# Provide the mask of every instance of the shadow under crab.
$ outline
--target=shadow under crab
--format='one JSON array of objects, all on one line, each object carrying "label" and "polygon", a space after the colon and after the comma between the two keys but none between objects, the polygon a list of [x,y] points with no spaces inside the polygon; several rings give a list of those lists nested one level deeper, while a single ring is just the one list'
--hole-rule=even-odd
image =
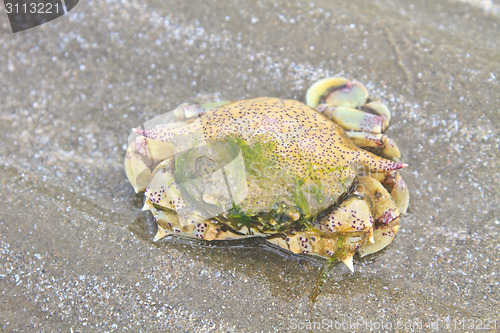
[{"label": "shadow under crab", "polygon": [[[407,187],[397,171],[407,165],[399,161],[400,153],[394,142],[382,134],[389,124],[391,114],[383,104],[369,100],[366,88],[359,83],[341,78],[329,78],[317,82],[308,91],[306,98],[307,105],[297,101],[265,97],[233,102],[227,101],[201,105],[186,104],[148,124],[143,129],[134,129],[125,160],[127,175],[136,192],[145,191],[146,200],[144,210],[150,210],[158,227],[155,241],[173,233],[212,241],[248,237],[262,237],[271,243],[292,252],[314,255],[330,259],[340,259],[353,271],[352,257],[357,251],[362,256],[381,250],[392,241],[399,228],[399,218],[407,209],[409,197]],[[376,154],[362,148],[376,149]]]}]

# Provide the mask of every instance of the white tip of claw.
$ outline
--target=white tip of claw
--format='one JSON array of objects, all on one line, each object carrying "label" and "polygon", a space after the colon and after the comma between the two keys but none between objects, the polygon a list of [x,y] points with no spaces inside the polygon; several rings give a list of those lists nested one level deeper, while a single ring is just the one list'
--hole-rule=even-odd
[{"label": "white tip of claw", "polygon": [[372,232],[369,239],[369,242],[373,244],[374,242],[374,235]]},{"label": "white tip of claw", "polygon": [[165,230],[165,229],[158,225],[158,229],[157,232],[154,237],[153,241],[156,242],[161,239],[168,235],[168,234]]},{"label": "white tip of claw", "polygon": [[150,209],[150,205],[149,205],[148,201],[145,201],[145,202],[142,208],[142,211],[148,211]]},{"label": "white tip of claw", "polygon": [[344,264],[346,264],[346,266],[352,271],[350,272],[354,272],[353,259],[353,258],[354,257],[350,256],[348,257],[343,260]]}]

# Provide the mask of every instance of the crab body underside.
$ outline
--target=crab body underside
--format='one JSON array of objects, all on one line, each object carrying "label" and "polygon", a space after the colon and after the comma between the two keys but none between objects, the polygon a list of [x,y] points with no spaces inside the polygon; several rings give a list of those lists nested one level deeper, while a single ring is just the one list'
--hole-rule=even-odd
[{"label": "crab body underside", "polygon": [[390,120],[390,113],[382,103],[368,101],[366,89],[360,83],[338,78],[320,80],[310,88],[306,98],[308,106],[298,101],[264,97],[235,102],[222,102],[200,105],[193,104],[181,105],[168,116],[140,129],[135,129],[125,160],[127,175],[137,192],[145,190],[146,199],[144,209],[151,212],[158,227],[155,241],[172,234],[177,234],[211,241],[247,237],[264,237],[267,241],[292,252],[341,259],[352,270],[352,257],[358,251],[362,256],[381,250],[391,242],[398,230],[400,215],[406,211],[408,204],[408,190],[397,170],[407,165],[399,162],[400,153],[394,142],[381,133],[386,129]]}]

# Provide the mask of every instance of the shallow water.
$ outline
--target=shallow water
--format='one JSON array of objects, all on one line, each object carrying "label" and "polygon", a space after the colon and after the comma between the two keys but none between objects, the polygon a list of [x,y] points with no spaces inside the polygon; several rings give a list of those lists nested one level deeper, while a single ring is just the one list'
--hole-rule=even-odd
[{"label": "shallow water", "polygon": [[[498,154],[500,50],[499,5],[486,1],[415,1],[370,1],[354,1],[338,4],[326,0],[293,4],[283,1],[216,1],[82,2],[65,16],[38,27],[12,35],[5,14],[0,22],[0,101],[0,326],[1,330],[40,331],[251,331],[353,330],[450,331],[498,327],[499,179]],[[321,262],[271,249],[259,240],[212,244],[176,238],[153,244],[151,216],[141,211],[142,197],[134,193],[125,176],[122,165],[129,129],[188,100],[212,98],[238,99],[265,95],[302,100],[309,84],[328,75],[342,75],[365,83],[372,95],[386,102],[395,116],[387,133],[397,142],[409,167],[402,172],[411,192],[410,209],[394,242],[380,254],[355,261],[355,274],[342,265],[336,266],[311,311],[307,300]]]}]

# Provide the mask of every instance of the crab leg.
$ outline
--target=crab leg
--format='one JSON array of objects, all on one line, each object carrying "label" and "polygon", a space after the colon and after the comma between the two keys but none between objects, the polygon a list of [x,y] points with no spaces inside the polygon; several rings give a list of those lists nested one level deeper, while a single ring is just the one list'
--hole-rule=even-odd
[{"label": "crab leg", "polygon": [[401,214],[405,214],[408,208],[409,202],[409,191],[406,184],[401,176],[397,171],[393,173],[389,173],[383,182],[383,186],[384,185],[392,189],[390,193],[398,208]]},{"label": "crab leg", "polygon": [[[351,197],[343,202],[336,210],[319,220],[319,229],[329,235],[337,235],[337,237],[343,237],[342,249],[338,249],[338,253],[339,259],[343,261],[350,270],[353,271],[353,257],[358,248],[360,243],[362,243],[368,238],[369,242],[374,242],[373,228],[374,220],[371,213],[369,203],[365,198]],[[333,255],[330,250],[325,250],[326,254]]]},{"label": "crab leg", "polygon": [[318,220],[315,226],[321,232],[313,231],[296,231],[288,233],[283,237],[268,238],[269,242],[295,253],[310,254],[326,258],[336,256],[345,263],[348,268],[353,272],[353,257],[360,244],[368,240],[373,243],[373,219],[370,210],[369,204],[366,200],[355,197],[351,197],[345,201],[334,211]]},{"label": "crab leg", "polygon": [[388,173],[370,173],[369,176],[373,178],[382,183],[385,188],[390,192],[392,197],[396,204],[401,214],[405,214],[407,210],[409,202],[409,191],[403,179],[400,174],[396,171],[392,171]]},{"label": "crab leg", "polygon": [[388,159],[395,160],[399,160],[401,156],[399,149],[394,141],[388,137],[382,134],[376,134],[372,133],[351,131],[347,131],[346,133],[353,142],[358,146],[362,148],[382,148],[381,155]]},{"label": "crab leg", "polygon": [[167,210],[161,210],[154,207],[146,209],[152,212],[154,221],[157,225],[157,232],[153,240],[155,242],[169,235],[176,234],[181,234],[186,237],[208,240],[208,241],[215,240],[220,240],[241,238],[242,236],[234,233],[230,230],[225,229],[214,221],[208,220],[192,223],[185,225],[181,223],[177,214],[175,211]]},{"label": "crab leg", "polygon": [[358,251],[361,257],[377,252],[383,249],[391,243],[400,227],[399,217],[387,225],[376,224],[374,230],[374,243],[368,242],[361,246]]},{"label": "crab leg", "polygon": [[337,256],[351,271],[354,271],[353,262],[353,257],[360,243],[366,239],[367,233],[358,232],[354,232],[352,236],[339,234],[325,235],[321,235],[314,231],[300,231],[296,232],[291,232],[286,234],[281,237],[277,236],[266,239],[270,243],[297,254],[309,254],[329,259],[333,256]]},{"label": "crab leg", "polygon": [[374,234],[374,243],[366,243],[360,247],[359,252],[361,256],[364,256],[381,250],[391,243],[399,228],[399,220],[400,212],[397,204],[389,193],[379,181],[371,177],[360,177],[358,180],[360,185],[358,188],[358,194],[366,198],[372,203],[372,213],[375,219]]},{"label": "crab leg", "polygon": [[364,176],[358,178],[359,185],[357,189],[360,195],[367,197],[372,204],[372,213],[376,223],[383,224],[387,224],[400,216],[399,210],[391,195],[379,181],[371,177]]}]

